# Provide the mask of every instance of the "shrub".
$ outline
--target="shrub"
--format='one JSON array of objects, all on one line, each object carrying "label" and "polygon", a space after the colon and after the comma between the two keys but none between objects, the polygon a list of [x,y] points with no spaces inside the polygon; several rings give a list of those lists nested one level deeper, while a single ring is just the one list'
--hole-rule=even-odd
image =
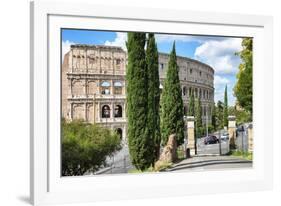
[{"label": "shrub", "polygon": [[65,176],[82,175],[86,172],[93,172],[97,171],[100,167],[106,165],[106,157],[111,155],[115,152],[121,149],[121,141],[118,135],[114,132],[106,128],[96,125],[83,123],[82,121],[78,120],[68,123],[63,120],[62,123],[62,175]]}]

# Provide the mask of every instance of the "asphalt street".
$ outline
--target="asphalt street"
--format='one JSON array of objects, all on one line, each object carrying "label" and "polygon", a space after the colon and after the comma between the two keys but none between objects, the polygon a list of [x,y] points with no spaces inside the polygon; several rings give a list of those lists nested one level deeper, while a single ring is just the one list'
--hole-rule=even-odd
[{"label": "asphalt street", "polygon": [[173,164],[171,168],[165,170],[165,172],[188,172],[195,171],[214,170],[237,169],[246,168],[251,168],[252,166],[252,161],[247,160],[237,157],[228,156],[208,155],[204,156],[202,155],[198,155],[200,156],[195,156],[191,158],[185,159],[177,163]]},{"label": "asphalt street", "polygon": [[221,147],[221,154],[227,154],[229,151],[229,141],[227,140],[221,140],[221,144],[217,143],[215,144],[211,144],[205,145],[204,142],[204,138],[201,138],[197,140],[197,154],[200,155],[218,154],[220,154],[220,145]]},{"label": "asphalt street", "polygon": [[[204,145],[204,138],[197,139],[197,155],[191,158],[185,159],[175,164],[171,168],[165,171],[183,171],[206,170],[218,169],[241,168],[248,168],[252,167],[252,161],[245,160],[240,158],[225,155],[229,152],[229,140],[221,140],[221,143],[212,144]],[[107,157],[107,167],[103,168],[94,174],[113,174],[128,173],[129,170],[134,169],[134,166],[132,165],[130,160],[128,146],[124,145],[121,151],[117,152],[113,157]],[[238,145],[239,149],[243,148],[247,148],[247,139],[244,134],[239,134],[236,140],[236,144]],[[220,147],[221,149],[221,156],[220,153]]]},{"label": "asphalt street", "polygon": [[129,170],[134,169],[134,167],[131,162],[130,159],[128,147],[127,145],[124,145],[122,149],[116,153],[112,157],[108,157],[106,161],[107,161],[107,167],[103,168],[95,173],[96,174],[113,174],[128,173]]}]

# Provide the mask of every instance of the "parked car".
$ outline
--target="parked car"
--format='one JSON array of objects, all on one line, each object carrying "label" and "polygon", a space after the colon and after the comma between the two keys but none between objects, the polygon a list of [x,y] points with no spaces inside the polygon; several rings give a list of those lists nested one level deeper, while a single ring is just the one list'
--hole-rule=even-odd
[{"label": "parked car", "polygon": [[245,130],[245,125],[239,125],[236,130],[238,132],[244,132]]},{"label": "parked car", "polygon": [[229,134],[226,132],[221,135],[221,140],[225,140],[224,141],[229,139]]},{"label": "parked car", "polygon": [[211,135],[204,138],[204,143],[205,145],[210,144],[214,144],[219,143],[219,139],[215,136],[213,135]]}]

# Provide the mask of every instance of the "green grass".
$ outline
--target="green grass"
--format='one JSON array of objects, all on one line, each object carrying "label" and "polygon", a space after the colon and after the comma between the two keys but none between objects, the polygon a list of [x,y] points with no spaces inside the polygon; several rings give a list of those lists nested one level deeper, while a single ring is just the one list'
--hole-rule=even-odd
[{"label": "green grass", "polygon": [[143,171],[135,169],[131,169],[127,172],[130,173],[141,173],[150,172],[154,172],[154,171],[153,167],[151,167]]},{"label": "green grass", "polygon": [[240,157],[247,160],[252,160],[253,158],[253,153],[251,152],[245,152],[244,150],[244,152],[240,150],[233,150],[229,152],[229,155],[237,157]]},{"label": "green grass", "polygon": [[177,150],[177,154],[178,160],[180,160],[185,159],[185,155],[182,147],[178,147]]}]

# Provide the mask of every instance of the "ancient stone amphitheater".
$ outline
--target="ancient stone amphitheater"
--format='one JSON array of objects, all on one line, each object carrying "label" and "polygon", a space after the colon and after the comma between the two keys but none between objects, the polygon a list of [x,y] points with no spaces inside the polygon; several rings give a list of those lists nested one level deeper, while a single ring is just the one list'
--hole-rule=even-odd
[{"label": "ancient stone amphitheater", "polygon": [[[126,141],[126,130],[127,124],[125,103],[126,99],[125,81],[127,60],[127,53],[120,47],[92,45],[72,45],[70,50],[64,57],[61,76],[62,82],[62,117],[68,120],[79,119],[83,119],[92,123],[97,123],[115,130],[119,133],[122,140]],[[210,66],[196,60],[184,57],[178,56],[177,61],[179,68],[179,74],[182,90],[182,96],[184,104],[184,112],[187,113],[188,109],[188,103],[191,92],[193,89],[196,98],[201,98],[202,106],[202,117],[204,121],[210,121],[211,109],[214,102],[214,70]],[[159,64],[160,88],[163,89],[163,84],[168,66],[169,54],[159,53]]]}]

